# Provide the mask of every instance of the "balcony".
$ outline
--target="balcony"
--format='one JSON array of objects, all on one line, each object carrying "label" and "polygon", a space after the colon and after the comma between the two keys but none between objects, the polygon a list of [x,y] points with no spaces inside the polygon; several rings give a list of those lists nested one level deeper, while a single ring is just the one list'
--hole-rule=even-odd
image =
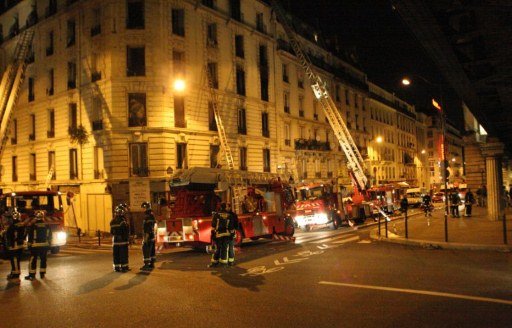
[{"label": "balcony", "polygon": [[330,143],[328,142],[318,141],[314,139],[306,139],[298,138],[300,139],[295,139],[295,150],[306,150],[325,151],[329,151],[331,150]]},{"label": "balcony", "polygon": [[101,120],[96,120],[92,122],[92,130],[94,131],[103,130],[103,121]]},{"label": "balcony", "polygon": [[35,133],[33,133],[29,135],[29,141],[35,141]]},{"label": "balcony", "polygon": [[90,32],[90,36],[92,37],[97,35],[101,33],[101,25],[99,25],[91,27]]},{"label": "balcony", "polygon": [[54,138],[55,136],[55,131],[53,130],[49,130],[51,131],[47,131],[47,138]]},{"label": "balcony", "polygon": [[132,176],[144,177],[148,177],[150,172],[150,171],[148,167],[140,167],[136,168],[132,168]]}]

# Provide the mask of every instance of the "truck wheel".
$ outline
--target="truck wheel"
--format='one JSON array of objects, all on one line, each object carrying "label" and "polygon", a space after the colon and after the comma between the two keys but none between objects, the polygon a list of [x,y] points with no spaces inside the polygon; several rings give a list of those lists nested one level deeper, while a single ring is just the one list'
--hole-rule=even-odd
[{"label": "truck wheel", "polygon": [[312,231],[312,229],[311,225],[307,225],[304,227],[304,231],[308,232]]},{"label": "truck wheel", "polygon": [[58,254],[60,251],[60,247],[52,247],[50,250],[51,254]]},{"label": "truck wheel", "polygon": [[243,238],[244,240],[242,229],[239,228],[236,233],[235,245],[236,247],[240,247],[242,246]]}]

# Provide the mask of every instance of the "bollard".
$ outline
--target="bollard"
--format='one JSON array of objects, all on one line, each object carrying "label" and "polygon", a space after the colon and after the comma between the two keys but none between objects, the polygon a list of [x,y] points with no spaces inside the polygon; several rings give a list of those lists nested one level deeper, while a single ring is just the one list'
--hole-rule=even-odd
[{"label": "bollard", "polygon": [[408,239],[408,215],[406,210],[405,213],[405,238]]},{"label": "bollard", "polygon": [[101,234],[100,230],[97,230],[96,235],[97,233],[98,241],[98,246],[101,246]]},{"label": "bollard", "polygon": [[378,219],[378,235],[380,238],[381,234],[381,217],[379,214]]},{"label": "bollard", "polygon": [[78,240],[79,243],[81,243],[81,229],[79,228],[77,228]]},{"label": "bollard", "polygon": [[508,244],[507,235],[506,218],[505,212],[503,215],[503,241],[506,246]]},{"label": "bollard", "polygon": [[386,220],[384,220],[385,224],[385,237],[388,238],[388,221]]}]

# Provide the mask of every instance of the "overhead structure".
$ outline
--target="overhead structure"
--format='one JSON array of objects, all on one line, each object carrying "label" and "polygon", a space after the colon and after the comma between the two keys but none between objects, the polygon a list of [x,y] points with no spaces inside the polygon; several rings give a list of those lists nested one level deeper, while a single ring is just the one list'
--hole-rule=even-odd
[{"label": "overhead structure", "polygon": [[0,159],[3,154],[8,138],[9,129],[12,116],[20,90],[24,80],[28,57],[34,35],[34,28],[33,27],[24,31],[19,37],[19,39],[15,49],[12,62],[8,65],[2,77],[0,84]]}]

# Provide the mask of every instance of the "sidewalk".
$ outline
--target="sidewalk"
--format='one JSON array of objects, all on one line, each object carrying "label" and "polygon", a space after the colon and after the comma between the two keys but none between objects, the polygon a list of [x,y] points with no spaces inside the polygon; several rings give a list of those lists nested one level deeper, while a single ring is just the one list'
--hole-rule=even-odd
[{"label": "sidewalk", "polygon": [[432,217],[426,218],[423,213],[409,217],[408,222],[408,239],[405,238],[405,222],[403,218],[399,220],[388,223],[388,238],[385,237],[385,228],[381,224],[381,235],[378,234],[378,228],[373,229],[371,233],[371,238],[377,240],[408,245],[430,248],[449,249],[482,250],[508,252],[512,252],[512,208],[507,208],[506,212],[507,222],[506,220],[508,245],[504,245],[503,230],[503,221],[495,221],[488,219],[486,208],[473,207],[473,213],[472,217],[464,217],[456,218],[448,217],[448,242],[445,242],[444,212],[442,207],[437,207]]}]

